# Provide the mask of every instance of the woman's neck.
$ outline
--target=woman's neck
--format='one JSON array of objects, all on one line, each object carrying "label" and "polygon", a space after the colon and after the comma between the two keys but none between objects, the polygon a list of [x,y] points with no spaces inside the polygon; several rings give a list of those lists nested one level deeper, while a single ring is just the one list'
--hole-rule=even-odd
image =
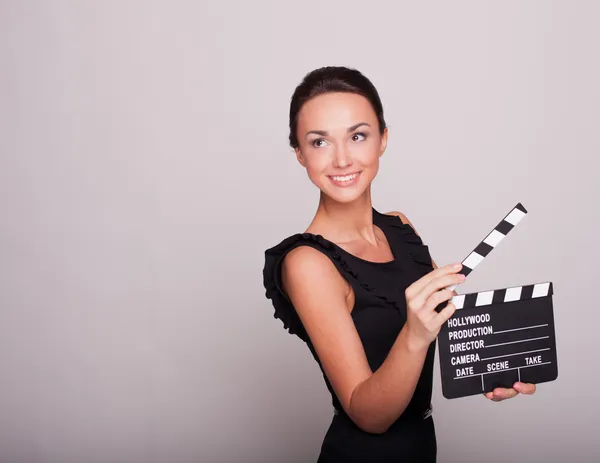
[{"label": "woman's neck", "polygon": [[318,233],[339,244],[359,240],[363,240],[373,244],[377,243],[373,225],[373,211],[370,191],[370,187],[362,196],[350,203],[342,203],[334,201],[329,197],[321,193],[318,207],[314,218],[309,228],[320,231]]}]

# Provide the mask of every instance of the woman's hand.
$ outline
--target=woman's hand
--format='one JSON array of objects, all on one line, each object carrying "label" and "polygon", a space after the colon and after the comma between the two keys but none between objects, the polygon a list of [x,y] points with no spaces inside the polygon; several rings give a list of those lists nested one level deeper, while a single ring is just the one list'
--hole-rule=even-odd
[{"label": "woman's hand", "polygon": [[417,351],[427,349],[437,336],[442,325],[454,314],[456,308],[453,303],[448,303],[439,313],[435,310],[438,305],[452,298],[456,293],[445,288],[452,285],[464,282],[465,276],[457,273],[463,266],[459,263],[435,269],[410,285],[405,292],[407,307],[407,315],[406,330],[410,348]]},{"label": "woman's hand", "polygon": [[503,400],[512,398],[520,393],[528,395],[533,395],[536,391],[536,385],[529,383],[516,382],[512,388],[497,388],[490,392],[484,394],[485,397],[495,402],[499,402]]}]

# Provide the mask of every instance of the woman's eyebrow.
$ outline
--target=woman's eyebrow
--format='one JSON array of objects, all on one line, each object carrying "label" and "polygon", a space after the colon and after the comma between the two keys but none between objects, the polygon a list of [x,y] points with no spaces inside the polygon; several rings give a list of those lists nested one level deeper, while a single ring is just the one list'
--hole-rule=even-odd
[{"label": "woman's eyebrow", "polygon": [[327,136],[328,134],[328,132],[326,131],[315,130],[311,130],[306,133],[306,137],[307,136],[311,134],[315,134],[321,136]]},{"label": "woman's eyebrow", "polygon": [[370,126],[368,123],[364,122],[360,122],[360,123],[354,125],[349,128],[348,128],[347,132],[351,132],[355,130],[359,127],[363,125]]},{"label": "woman's eyebrow", "polygon": [[[306,133],[306,137],[307,136],[311,134],[315,134],[321,136],[328,136],[328,132],[327,131],[317,130],[311,130]],[[364,125],[370,127],[370,124],[369,124],[365,122],[361,122],[352,126],[347,129],[347,132],[351,132]]]}]

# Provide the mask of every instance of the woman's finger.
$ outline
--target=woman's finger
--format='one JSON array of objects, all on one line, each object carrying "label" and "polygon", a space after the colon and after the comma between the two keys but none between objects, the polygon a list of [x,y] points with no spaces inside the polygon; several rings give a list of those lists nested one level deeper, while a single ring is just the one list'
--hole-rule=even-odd
[{"label": "woman's finger", "polygon": [[454,296],[453,292],[446,289],[442,289],[432,294],[425,302],[422,308],[427,311],[432,311],[440,304],[453,298]]},{"label": "woman's finger", "polygon": [[496,388],[493,392],[493,398],[492,400],[496,399],[497,400],[502,400],[509,399],[515,397],[518,393],[515,389],[511,388],[510,389],[506,388]]},{"label": "woman's finger", "polygon": [[531,383],[526,383],[518,382],[514,384],[513,388],[519,392],[525,394],[530,395],[535,393],[536,391],[536,385]]},{"label": "woman's finger", "polygon": [[452,317],[456,310],[456,306],[452,302],[448,302],[448,304],[438,313],[436,313],[433,319],[433,323],[438,327],[441,327],[445,323]]},{"label": "woman's finger", "polygon": [[463,266],[459,263],[455,264],[450,264],[436,269],[430,272],[414,282],[406,290],[406,294],[407,298],[412,298],[421,292],[425,286],[426,286],[433,280],[442,276],[447,275],[453,274],[459,271]]},{"label": "woman's finger", "polygon": [[413,296],[410,302],[416,307],[422,307],[431,296],[437,292],[445,288],[453,284],[459,284],[463,282],[465,277],[461,274],[447,274],[434,279],[422,288],[421,291]]}]

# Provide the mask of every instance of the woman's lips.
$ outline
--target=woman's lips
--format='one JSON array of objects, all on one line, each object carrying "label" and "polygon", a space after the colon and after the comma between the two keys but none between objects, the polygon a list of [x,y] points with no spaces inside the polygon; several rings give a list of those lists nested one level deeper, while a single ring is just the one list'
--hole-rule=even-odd
[{"label": "woman's lips", "polygon": [[342,175],[326,175],[331,181],[334,185],[341,187],[347,187],[356,184],[359,178],[362,171],[358,171],[350,174]]}]

